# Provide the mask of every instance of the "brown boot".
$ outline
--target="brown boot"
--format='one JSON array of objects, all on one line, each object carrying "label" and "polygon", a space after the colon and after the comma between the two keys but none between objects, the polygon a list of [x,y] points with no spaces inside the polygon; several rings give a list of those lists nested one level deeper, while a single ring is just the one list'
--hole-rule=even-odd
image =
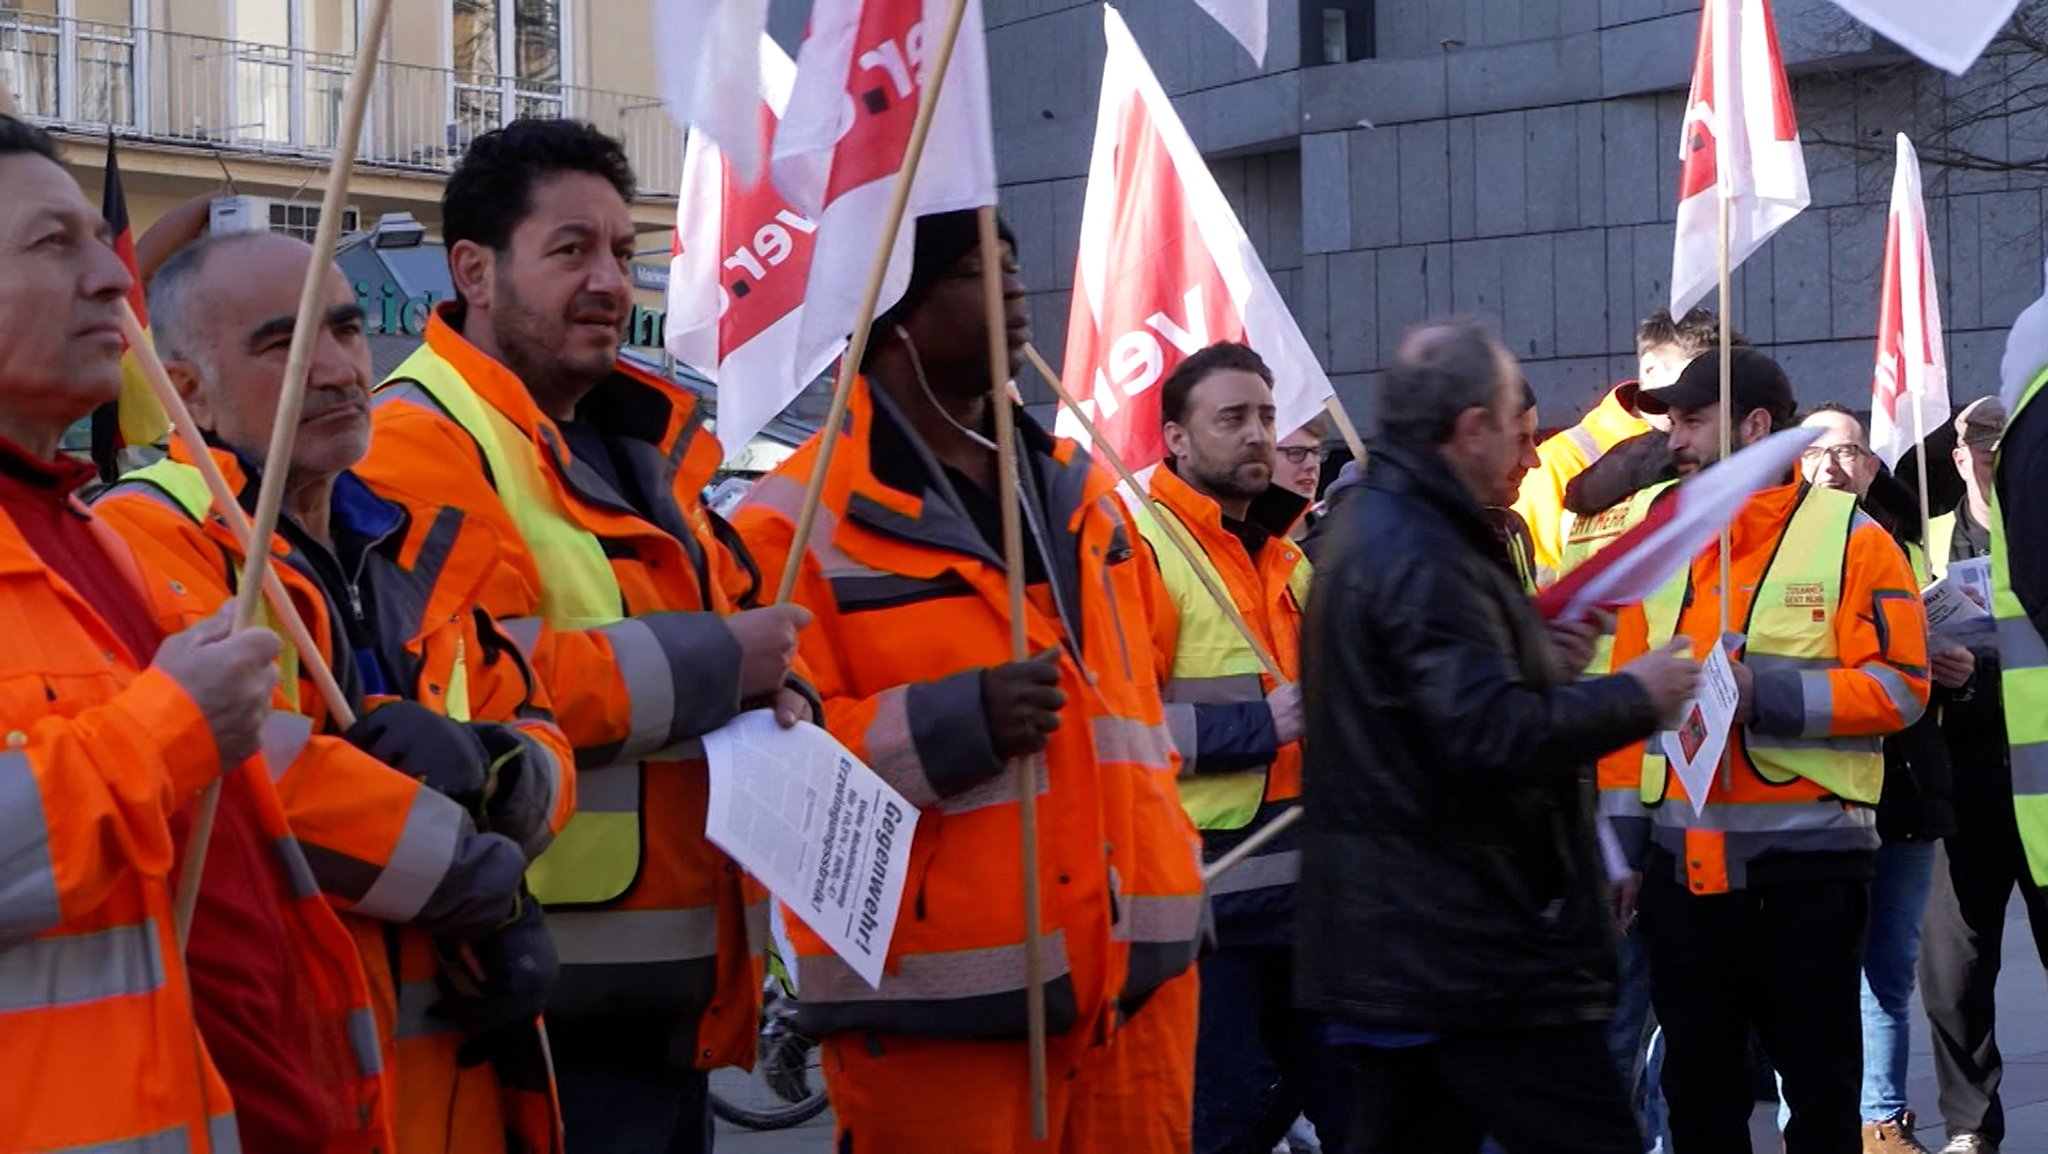
[{"label": "brown boot", "polygon": [[1864,1154],[1932,1154],[1929,1150],[1914,1137],[1915,1119],[1908,1110],[1894,1119],[1880,1122],[1864,1121],[1862,1128],[1862,1146]]}]

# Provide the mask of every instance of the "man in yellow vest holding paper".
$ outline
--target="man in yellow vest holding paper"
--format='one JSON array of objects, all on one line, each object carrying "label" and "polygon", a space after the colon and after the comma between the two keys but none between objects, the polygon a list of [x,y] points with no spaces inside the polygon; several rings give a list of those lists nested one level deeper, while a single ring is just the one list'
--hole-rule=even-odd
[{"label": "man in yellow vest holding paper", "polygon": [[[1255,351],[1225,341],[1200,350],[1181,363],[1160,386],[1166,462],[1154,471],[1148,486],[1155,510],[1136,518],[1163,578],[1170,604],[1155,618],[1154,639],[1169,724],[1183,759],[1180,799],[1204,837],[1204,856],[1212,861],[1299,800],[1301,788],[1300,628],[1312,567],[1288,532],[1306,511],[1308,499],[1272,483],[1277,441],[1271,371]],[[1292,985],[1293,891],[1300,867],[1299,841],[1290,830],[1218,879],[1211,888],[1219,951],[1202,963],[1201,1033],[1197,1049],[1194,1142],[1196,1154],[1271,1149],[1305,1108],[1328,1143],[1339,1120],[1331,1116],[1329,1096],[1312,1092],[1324,1064],[1315,1052],[1315,1030],[1293,1012]],[[1229,598],[1286,678],[1279,682],[1198,574],[1196,566]]]},{"label": "man in yellow vest holding paper", "polygon": [[2041,395],[2048,384],[2048,357],[2019,350],[2025,331],[2039,327],[2044,303],[2038,302],[2019,318],[2005,360],[2005,382],[2001,397],[2009,414],[1996,453],[1991,505],[1992,606],[1998,634],[2002,696],[2018,827],[2035,884],[2048,886],[2048,643],[2048,475],[2048,407]]},{"label": "man in yellow vest holding paper", "polygon": [[753,1059],[761,988],[750,956],[765,940],[766,901],[750,901],[738,867],[704,837],[709,782],[697,739],[746,708],[772,705],[785,725],[813,710],[791,677],[797,630],[810,619],[800,607],[748,610],[761,580],[734,533],[705,508],[700,495],[722,456],[694,396],[656,376],[618,367],[615,359],[631,308],[632,173],[619,143],[575,120],[521,120],[474,140],[443,194],[443,228],[456,296],[431,316],[423,345],[378,390],[372,451],[359,472],[382,491],[423,514],[449,505],[498,532],[500,554],[481,601],[528,654],[578,755],[578,811],[528,875],[556,940],[563,972],[547,1011],[569,1148],[583,1154],[709,1150],[707,1070]]}]

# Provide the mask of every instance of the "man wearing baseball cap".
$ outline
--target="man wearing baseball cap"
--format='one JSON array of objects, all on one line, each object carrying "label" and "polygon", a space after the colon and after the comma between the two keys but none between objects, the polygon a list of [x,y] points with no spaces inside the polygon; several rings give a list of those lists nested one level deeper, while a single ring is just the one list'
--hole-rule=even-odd
[{"label": "man wearing baseball cap", "polygon": [[[2004,1071],[1995,1038],[1995,987],[2000,969],[2005,910],[2015,887],[2022,895],[2040,956],[2048,961],[2048,899],[2029,871],[2014,812],[2013,778],[2001,699],[2002,680],[1996,639],[1990,635],[1972,648],[1975,675],[1958,691],[1937,695],[1954,774],[1957,833],[1940,844],[1924,930],[1920,971],[1943,1117],[1950,1137],[1944,1152],[1996,1151],[2007,1130],[1998,1090]],[[1931,520],[1929,563],[1936,574],[1990,553],[1991,495],[1995,454],[2006,427],[2006,409],[1997,397],[1985,397],[1968,405],[1954,423],[1959,440],[1953,456],[1964,481],[1965,497],[1954,510]]]},{"label": "man wearing baseball cap", "polygon": [[[1738,702],[1726,760],[1698,811],[1653,741],[1642,756],[1639,795],[1649,817],[1628,853],[1644,875],[1637,916],[1649,953],[1654,1007],[1666,1033],[1665,1087],[1673,1146],[1680,1150],[1746,1150],[1752,1094],[1744,1056],[1753,1027],[1780,1074],[1792,1115],[1784,1131],[1787,1154],[1819,1154],[1861,1149],[1861,955],[1878,843],[1874,811],[1883,780],[1882,740],[1921,716],[1929,694],[1925,615],[1912,569],[1890,534],[1857,511],[1854,495],[1808,485],[1789,470],[1783,484],[1754,495],[1731,524],[1730,622]],[[1756,348],[1733,352],[1730,409],[1720,404],[1719,357],[1699,356],[1672,385],[1640,394],[1644,412],[1670,414],[1672,464],[1686,478],[1719,460],[1724,419],[1738,449],[1792,425],[1798,404],[1783,368]],[[1622,610],[1613,657],[1618,665],[1682,636],[1703,656],[1722,638],[1719,543],[1645,602]]]}]

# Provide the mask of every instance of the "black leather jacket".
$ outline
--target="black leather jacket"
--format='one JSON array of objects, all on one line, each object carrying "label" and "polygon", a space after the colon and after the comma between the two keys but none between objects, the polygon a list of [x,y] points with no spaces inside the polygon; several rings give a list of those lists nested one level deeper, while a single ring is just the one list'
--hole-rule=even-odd
[{"label": "black leather jacket", "polygon": [[1383,437],[1373,444],[1364,482],[1326,515],[1318,575],[1305,622],[1307,715],[1304,862],[1299,892],[1298,987],[1309,1009],[1388,1028],[1433,1031],[1523,1028],[1599,1019],[1611,1012],[1615,963],[1607,879],[1595,835],[1593,764],[1599,755],[1650,734],[1657,720],[1647,695],[1627,677],[1560,684],[1548,632],[1519,586],[1500,534],[1433,449]]}]

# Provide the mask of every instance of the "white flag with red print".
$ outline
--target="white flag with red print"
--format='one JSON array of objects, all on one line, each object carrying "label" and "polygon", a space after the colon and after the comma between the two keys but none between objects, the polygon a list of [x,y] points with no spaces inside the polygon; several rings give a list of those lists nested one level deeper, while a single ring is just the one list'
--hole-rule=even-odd
[{"label": "white flag with red print", "polygon": [[1244,47],[1256,62],[1264,66],[1267,41],[1268,0],[1196,0],[1197,4],[1207,12]]},{"label": "white flag with red print", "polygon": [[1891,203],[1882,280],[1870,433],[1871,448],[1891,467],[1926,433],[1938,428],[1951,417],[1944,337],[1917,155],[1904,133],[1897,135],[1897,165]]},{"label": "white flag with red print", "polygon": [[1728,267],[1738,266],[1811,202],[1807,175],[1794,112],[1768,0],[1704,0],[1693,80],[1682,131],[1680,192],[1671,288],[1671,312],[1681,316],[1719,285],[1719,201],[1729,201]]},{"label": "white flag with red print", "polygon": [[756,90],[760,83],[759,56],[751,49],[764,33],[769,0],[662,0],[654,9],[654,41],[661,64],[662,91],[675,118],[690,130],[693,140],[699,133],[708,135],[725,150],[727,160],[749,185],[758,177],[764,151],[759,140],[753,102],[743,96]]},{"label": "white flag with red print", "polygon": [[[686,148],[667,298],[666,345],[668,353],[718,385],[716,431],[728,455],[737,453],[837,356],[845,340],[827,336],[805,343],[798,338],[817,225],[784,201],[764,171],[749,183],[727,152],[706,134],[693,133]],[[772,38],[759,36],[759,95],[754,103],[756,148],[765,150],[794,79],[794,64]]]},{"label": "white flag with red print", "polygon": [[1968,70],[2019,6],[2019,0],[1835,0],[1838,5],[1886,37],[1930,63],[1958,75]]},{"label": "white flag with red print", "polygon": [[[1117,12],[1104,7],[1108,49],[1092,163],[1085,199],[1062,379],[1118,454],[1134,470],[1149,468],[1164,459],[1158,386],[1182,359],[1207,345],[1224,340],[1245,342],[1263,357],[1274,372],[1278,428],[1284,436],[1320,413],[1333,389],[1223,194]],[[1063,410],[1059,431],[1078,437],[1079,422]]]},{"label": "white flag with red print", "polygon": [[[916,117],[918,103],[953,6],[952,0],[816,0],[798,57],[795,84],[774,139],[771,167],[776,186],[790,203],[818,223],[797,341],[807,349],[826,339],[846,339],[855,323]],[[997,203],[981,0],[966,0],[966,9],[880,295],[878,313],[898,301],[909,283],[916,217]]]}]

